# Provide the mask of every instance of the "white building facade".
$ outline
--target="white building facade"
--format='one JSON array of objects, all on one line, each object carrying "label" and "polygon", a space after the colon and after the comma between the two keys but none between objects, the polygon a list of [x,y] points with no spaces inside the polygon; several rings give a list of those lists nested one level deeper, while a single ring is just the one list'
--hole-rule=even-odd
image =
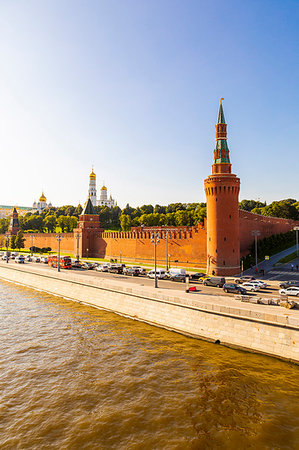
[{"label": "white building facade", "polygon": [[104,184],[100,190],[100,197],[98,200],[97,198],[96,179],[96,175],[92,168],[92,171],[89,176],[89,183],[88,196],[90,199],[93,206],[107,206],[110,208],[116,206],[116,201],[112,198],[111,194],[108,199],[108,195],[107,188]]}]

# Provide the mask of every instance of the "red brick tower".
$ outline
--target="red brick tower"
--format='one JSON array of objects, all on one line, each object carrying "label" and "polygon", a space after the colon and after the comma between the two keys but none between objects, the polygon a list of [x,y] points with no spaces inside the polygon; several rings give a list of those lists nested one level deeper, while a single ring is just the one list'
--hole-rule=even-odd
[{"label": "red brick tower", "polygon": [[12,235],[17,235],[17,234],[20,229],[18,214],[16,207],[14,207],[13,212],[11,216],[10,223],[7,234],[11,236]]},{"label": "red brick tower", "polygon": [[93,206],[90,197],[86,203],[86,204],[82,213],[79,217],[79,224],[77,229],[74,229],[74,242],[75,246],[74,250],[75,254],[79,254],[80,257],[93,257],[97,255],[96,248],[96,240],[99,236],[100,232],[104,231],[100,226],[99,215],[95,214]]},{"label": "red brick tower", "polygon": [[220,275],[225,276],[238,274],[240,271],[240,249],[239,226],[239,203],[238,198],[240,187],[240,179],[235,175],[231,173],[231,165],[229,155],[229,150],[227,144],[227,127],[224,116],[221,98],[216,129],[216,144],[214,152],[214,162],[212,166],[212,174],[204,182],[207,201],[207,272],[211,275]]}]

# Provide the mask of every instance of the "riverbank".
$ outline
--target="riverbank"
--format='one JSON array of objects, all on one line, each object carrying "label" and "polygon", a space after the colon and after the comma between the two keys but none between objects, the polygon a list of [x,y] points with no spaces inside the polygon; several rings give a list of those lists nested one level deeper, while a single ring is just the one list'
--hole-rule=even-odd
[{"label": "riverbank", "polygon": [[190,336],[204,339],[230,346],[282,358],[299,363],[299,310],[288,310],[277,306],[241,303],[234,298],[200,293],[190,293],[180,292],[174,289],[155,289],[149,286],[133,285],[120,280],[103,280],[95,275],[87,277],[84,273],[69,271],[55,272],[47,267],[40,267],[24,266],[0,263],[0,279],[17,283],[63,297],[92,306],[104,309],[128,317]]}]

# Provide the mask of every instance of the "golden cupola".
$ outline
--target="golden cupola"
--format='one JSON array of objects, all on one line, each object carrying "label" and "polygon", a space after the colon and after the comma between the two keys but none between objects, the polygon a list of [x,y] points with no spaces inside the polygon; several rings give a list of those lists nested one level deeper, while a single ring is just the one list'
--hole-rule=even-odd
[{"label": "golden cupola", "polygon": [[47,200],[43,192],[42,193],[42,194],[39,199],[39,202],[46,202]]}]

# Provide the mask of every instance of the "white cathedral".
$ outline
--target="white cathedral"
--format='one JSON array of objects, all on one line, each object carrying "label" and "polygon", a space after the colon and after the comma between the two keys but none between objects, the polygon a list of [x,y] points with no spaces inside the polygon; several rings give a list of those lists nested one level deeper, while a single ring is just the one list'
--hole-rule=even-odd
[{"label": "white cathedral", "polygon": [[103,185],[100,191],[100,197],[97,201],[96,177],[96,176],[93,170],[93,168],[91,174],[90,172],[89,181],[89,187],[88,194],[90,199],[93,206],[107,206],[111,208],[117,205],[114,199],[112,199],[111,194],[108,200],[108,198],[107,189],[105,185]]}]

